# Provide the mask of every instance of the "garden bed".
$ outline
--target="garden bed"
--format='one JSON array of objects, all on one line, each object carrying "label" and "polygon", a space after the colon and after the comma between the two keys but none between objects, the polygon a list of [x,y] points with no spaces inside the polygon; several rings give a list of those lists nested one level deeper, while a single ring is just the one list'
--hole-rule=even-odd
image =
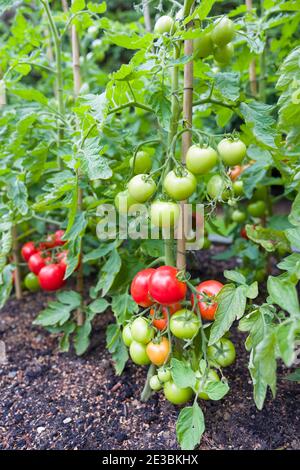
[{"label": "garden bed", "polygon": [[[93,333],[92,346],[87,354],[79,358],[72,353],[62,354],[57,349],[57,339],[42,329],[32,326],[32,321],[49,300],[51,296],[41,293],[27,294],[21,302],[11,299],[0,313],[0,339],[6,342],[8,363],[0,366],[1,397],[0,402],[0,449],[177,449],[175,430],[178,409],[166,401],[162,394],[156,394],[146,404],[138,401],[144,382],[147,368],[137,367],[129,361],[122,376],[116,377],[109,354],[105,348],[105,327],[114,319],[109,312],[98,316]],[[233,328],[233,340],[237,348],[237,361],[225,371],[231,387],[228,395],[220,402],[201,402],[206,419],[206,430],[199,449],[300,449],[299,386],[281,378],[286,372],[280,370],[277,397],[275,401],[269,396],[263,411],[257,411],[252,398],[252,387],[247,369],[248,354],[243,347],[244,335]],[[208,253],[202,259],[202,276],[207,278],[220,272],[225,267],[219,262],[210,263]]]}]

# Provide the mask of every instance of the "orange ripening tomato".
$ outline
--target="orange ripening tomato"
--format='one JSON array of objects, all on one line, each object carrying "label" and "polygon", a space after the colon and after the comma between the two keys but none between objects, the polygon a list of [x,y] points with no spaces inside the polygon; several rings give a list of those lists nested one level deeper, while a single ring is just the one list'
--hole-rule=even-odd
[{"label": "orange ripening tomato", "polygon": [[149,342],[146,348],[146,352],[151,362],[157,366],[162,366],[167,360],[169,355],[170,349],[170,345],[168,340],[166,337],[162,337],[159,342],[155,342],[153,341]]},{"label": "orange ripening tomato", "polygon": [[[218,305],[212,298],[210,302],[210,300],[205,298],[206,296],[211,297],[216,296],[223,287],[223,285],[221,282],[214,280],[210,280],[202,282],[196,288],[199,293],[197,296],[200,313],[203,319],[211,321],[215,319],[215,315]],[[194,295],[192,298],[192,304],[194,304]]]},{"label": "orange ripening tomato", "polygon": [[177,311],[181,309],[181,307],[180,303],[176,303],[176,304],[171,305],[167,308],[168,307],[162,307],[162,311],[157,311],[156,312],[154,308],[151,308],[150,313],[151,317],[153,317],[152,323],[154,327],[155,327],[159,330],[163,330],[167,327],[168,319],[168,310],[170,315],[174,314]]}]

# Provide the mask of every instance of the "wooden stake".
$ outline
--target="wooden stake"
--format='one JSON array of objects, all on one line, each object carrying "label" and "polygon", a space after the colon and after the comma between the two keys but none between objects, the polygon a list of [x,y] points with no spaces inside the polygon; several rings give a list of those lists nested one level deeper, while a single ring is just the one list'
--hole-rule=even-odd
[{"label": "wooden stake", "polygon": [[18,300],[22,299],[23,295],[22,294],[21,277],[20,268],[19,249],[17,233],[17,229],[15,225],[14,225],[11,230],[12,234],[12,254],[13,262],[15,265],[14,285],[15,287],[16,297]]},{"label": "wooden stake", "polygon": [[[256,67],[256,63],[255,59],[253,59],[250,64],[249,67],[250,87],[251,93],[255,98],[257,95],[258,90],[257,87],[257,82]],[[245,0],[248,13],[249,12],[251,12],[253,7],[252,0]]]},{"label": "wooden stake", "polygon": [[151,32],[152,29],[151,24],[151,20],[149,4],[149,0],[143,0],[143,11],[144,15],[145,27],[148,32]]}]

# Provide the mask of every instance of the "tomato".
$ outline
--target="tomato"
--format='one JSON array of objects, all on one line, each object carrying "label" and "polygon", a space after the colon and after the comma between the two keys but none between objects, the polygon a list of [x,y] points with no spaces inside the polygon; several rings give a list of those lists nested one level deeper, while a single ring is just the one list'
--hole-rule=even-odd
[{"label": "tomato", "polygon": [[124,344],[128,347],[130,346],[133,340],[131,332],[131,325],[129,324],[127,324],[123,329],[122,333],[122,337]]},{"label": "tomato", "polygon": [[41,252],[37,252],[30,257],[28,263],[28,269],[36,275],[38,275],[41,269],[47,265],[45,264],[50,263],[51,259],[48,255],[44,256]]},{"label": "tomato", "polygon": [[213,53],[213,48],[214,48],[211,36],[211,33],[204,33],[201,37],[197,38],[194,39],[194,47],[195,57],[198,58],[205,58],[209,56]]},{"label": "tomato", "polygon": [[137,273],[133,280],[131,284],[130,292],[133,299],[137,304],[145,308],[150,307],[154,302],[150,299],[148,291],[149,287],[149,282],[150,278],[155,271],[155,269],[151,268],[147,268]]},{"label": "tomato", "polygon": [[38,275],[38,277],[41,288],[47,291],[54,291],[60,289],[65,284],[64,277],[65,273],[65,269],[59,264],[49,264],[41,269]]},{"label": "tomato", "polygon": [[175,267],[169,266],[162,266],[157,268],[150,278],[149,283],[149,291],[150,297],[160,304],[165,305],[171,305],[175,303],[180,302],[184,299],[186,295],[187,289],[186,283],[181,281],[177,277],[179,271]]},{"label": "tomato", "polygon": [[174,336],[181,339],[190,339],[194,337],[198,333],[200,326],[199,317],[198,319],[197,315],[190,310],[186,309],[181,309],[174,314],[170,320],[170,329]]},{"label": "tomato", "polygon": [[158,330],[163,330],[167,327],[168,321],[168,311],[170,315],[171,315],[177,311],[180,310],[181,306],[179,303],[172,305],[171,304],[168,308],[163,306],[161,311],[155,311],[154,307],[150,310],[150,314],[153,318],[152,323]]},{"label": "tomato", "polygon": [[[214,280],[208,280],[199,284],[196,288],[199,293],[197,296],[200,313],[203,319],[208,320],[214,320],[218,304],[213,299],[209,300],[210,299],[205,299],[205,294],[209,297],[213,297],[217,295],[224,285],[218,281]],[[192,297],[192,304],[194,304],[194,294]]]},{"label": "tomato", "polygon": [[265,215],[266,209],[266,205],[264,201],[258,201],[256,202],[250,203],[247,208],[249,214],[253,217],[261,217]]},{"label": "tomato", "polygon": [[65,231],[63,230],[58,230],[54,233],[55,245],[56,246],[62,246],[67,242],[62,240],[62,239],[65,234]]},{"label": "tomato", "polygon": [[151,157],[148,152],[144,151],[139,151],[136,153],[135,160],[135,165],[134,162],[134,158],[133,156],[130,160],[130,167],[133,168],[133,163],[134,165],[134,175],[147,173],[151,170],[152,166],[152,161]]},{"label": "tomato", "polygon": [[160,382],[164,383],[171,380],[171,374],[170,369],[167,369],[166,367],[162,367],[158,369],[158,377],[160,381]]},{"label": "tomato", "polygon": [[244,168],[244,166],[236,165],[234,167],[230,169],[229,174],[230,179],[233,181],[234,181],[239,178],[239,177],[242,173]]},{"label": "tomato", "polygon": [[150,379],[149,384],[151,389],[155,391],[157,391],[161,390],[162,386],[162,384],[159,379],[158,375],[153,375]]},{"label": "tomato", "polygon": [[151,224],[155,226],[163,228],[174,227],[178,222],[180,215],[180,207],[177,203],[173,202],[156,201],[151,204],[150,212]]},{"label": "tomato", "polygon": [[236,351],[234,345],[230,340],[226,338],[222,338],[221,340],[207,348],[207,354],[208,358],[215,362],[222,367],[226,367],[230,365],[234,362],[236,355]]},{"label": "tomato", "polygon": [[239,210],[234,210],[232,213],[231,218],[233,222],[240,223],[244,222],[246,219],[246,214],[243,212]]},{"label": "tomato", "polygon": [[196,145],[192,145],[188,150],[186,157],[186,165],[188,170],[195,174],[206,174],[216,165],[218,158],[217,152],[211,147],[201,147]]},{"label": "tomato", "polygon": [[207,194],[213,199],[221,199],[224,191],[225,189],[225,183],[223,179],[220,175],[215,175],[210,178],[210,179],[207,184]]},{"label": "tomato", "polygon": [[249,239],[247,235],[246,229],[247,228],[243,227],[240,232],[241,237],[247,240]]},{"label": "tomato", "polygon": [[169,340],[165,337],[161,337],[158,343],[158,340],[149,342],[146,348],[146,352],[151,362],[157,366],[162,366],[167,360],[169,355],[170,349],[170,345]]},{"label": "tomato", "polygon": [[232,186],[233,190],[235,196],[240,196],[244,195],[244,190],[243,181],[234,181]]},{"label": "tomato", "polygon": [[174,404],[183,404],[189,401],[192,397],[193,393],[192,389],[188,387],[186,388],[181,388],[176,385],[172,380],[170,380],[164,384],[164,394],[167,400]]},{"label": "tomato", "polygon": [[161,16],[156,22],[154,28],[154,32],[160,34],[166,33],[170,33],[174,27],[174,22],[172,18],[170,16],[164,15],[165,16]]},{"label": "tomato", "polygon": [[28,262],[29,258],[38,251],[34,243],[35,242],[30,241],[30,242],[25,243],[22,248],[21,251],[22,256],[25,261]]},{"label": "tomato", "polygon": [[240,139],[234,140],[228,138],[224,138],[218,145],[218,151],[222,159],[226,165],[230,166],[234,166],[242,162],[242,161],[246,155],[247,150],[246,146]]},{"label": "tomato", "polygon": [[195,191],[197,186],[197,181],[195,177],[192,173],[187,170],[183,171],[182,175],[173,170],[172,170],[165,177],[163,185],[166,192],[170,197],[177,201],[188,199]]},{"label": "tomato", "polygon": [[234,24],[229,18],[225,17],[221,19],[216,21],[215,24],[214,28],[211,34],[211,38],[214,44],[218,46],[224,46],[232,41],[233,38],[235,34],[235,29]]},{"label": "tomato", "polygon": [[37,292],[40,288],[38,278],[33,272],[29,273],[25,276],[24,283],[27,289],[32,292]]},{"label": "tomato", "polygon": [[230,63],[231,60],[234,54],[234,48],[233,44],[230,43],[225,46],[221,47],[216,47],[214,50],[214,57],[219,66],[224,66]]},{"label": "tomato", "polygon": [[196,373],[197,379],[195,389],[198,393],[198,397],[205,400],[209,400],[209,395],[205,392],[205,388],[211,383],[219,382],[221,380],[220,379],[216,371],[212,369],[207,370],[209,371],[205,371],[204,375],[200,373],[201,372]]},{"label": "tomato", "polygon": [[149,323],[145,318],[141,317],[140,317],[134,320],[131,326],[131,331],[132,339],[140,343],[146,344],[150,342],[154,335],[154,330],[150,327]]},{"label": "tomato", "polygon": [[138,174],[131,179],[128,184],[128,191],[132,198],[141,203],[143,203],[150,199],[156,190],[156,185],[153,179],[149,175],[143,174]]},{"label": "tomato", "polygon": [[68,250],[65,250],[57,254],[56,258],[59,264],[61,264],[65,269],[66,271],[67,267],[67,262]]},{"label": "tomato", "polygon": [[115,198],[114,202],[117,209],[120,214],[126,214],[131,207],[138,203],[130,194],[127,189],[118,193],[115,197]]},{"label": "tomato", "polygon": [[150,364],[150,361],[146,352],[146,345],[133,340],[129,348],[129,353],[132,360],[135,364],[140,365],[146,365]]},{"label": "tomato", "polygon": [[255,190],[253,194],[253,195],[252,199],[254,203],[255,202],[261,200],[265,200],[268,196],[268,188],[267,186],[263,186],[259,185]]}]

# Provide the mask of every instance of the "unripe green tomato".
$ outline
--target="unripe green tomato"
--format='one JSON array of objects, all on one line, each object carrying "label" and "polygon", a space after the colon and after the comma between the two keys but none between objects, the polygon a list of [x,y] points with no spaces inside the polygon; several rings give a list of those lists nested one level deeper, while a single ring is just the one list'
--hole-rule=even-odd
[{"label": "unripe green tomato", "polygon": [[122,337],[124,344],[128,347],[130,346],[133,340],[131,332],[131,327],[128,323],[123,329],[122,333]]},{"label": "unripe green tomato", "polygon": [[156,22],[154,28],[154,32],[159,34],[170,33],[173,28],[174,24],[174,22],[172,18],[170,16],[164,15],[165,16],[161,16]]},{"label": "unripe green tomato", "polygon": [[188,150],[186,156],[186,166],[189,171],[195,174],[206,174],[216,165],[218,158],[217,152],[211,147],[201,147],[196,145],[192,145]]},{"label": "unripe green tomato", "polygon": [[186,169],[182,175],[176,174],[175,170],[171,170],[166,176],[163,183],[163,186],[167,194],[172,198],[177,201],[188,199],[195,191],[197,186],[197,181],[195,177],[192,173],[187,170]]},{"label": "unripe green tomato", "polygon": [[225,17],[221,19],[216,21],[215,24],[214,28],[211,34],[211,37],[214,44],[220,47],[224,46],[232,41],[233,38],[235,34],[235,29],[234,24],[229,18]]},{"label": "unripe green tomato", "polygon": [[131,331],[132,339],[140,343],[146,344],[150,342],[154,335],[154,330],[150,326],[147,320],[141,317],[135,319],[132,324],[131,327]]},{"label": "unripe green tomato", "polygon": [[241,163],[246,156],[247,148],[245,144],[240,139],[234,140],[227,138],[223,138],[218,145],[218,151],[222,159],[226,165],[231,166],[235,166]]},{"label": "unripe green tomato", "polygon": [[201,36],[201,37],[194,39],[194,50],[197,58],[205,58],[213,54],[214,46],[211,37],[211,33],[206,33]]},{"label": "unripe green tomato", "polygon": [[132,342],[129,349],[129,353],[132,360],[135,364],[140,365],[147,365],[151,362],[146,352],[146,345],[138,342],[136,341],[132,341]]},{"label": "unripe green tomato", "polygon": [[[152,161],[151,157],[148,152],[144,151],[138,151],[135,157],[134,173],[135,175],[140,174],[147,173],[151,170],[152,166]],[[130,167],[133,168],[134,157],[133,156],[130,160]]]},{"label": "unripe green tomato", "polygon": [[218,342],[212,345],[207,347],[207,357],[218,364],[222,367],[226,367],[230,365],[234,362],[236,356],[236,352],[234,344],[230,340],[226,338],[221,338]]},{"label": "unripe green tomato", "polygon": [[267,198],[268,194],[268,187],[266,186],[258,186],[255,190],[253,194],[252,201],[255,202],[260,200],[264,200]]},{"label": "unripe green tomato", "polygon": [[207,184],[207,194],[213,199],[221,199],[223,193],[225,189],[225,183],[220,175],[215,175],[210,178],[210,179]]},{"label": "unripe green tomato", "polygon": [[192,398],[193,392],[191,388],[181,388],[176,385],[173,381],[169,381],[164,384],[164,394],[167,400],[174,404],[183,404],[187,402]]},{"label": "unripe green tomato", "polygon": [[128,184],[128,190],[131,197],[140,203],[143,203],[150,199],[156,190],[156,185],[153,179],[149,175],[143,174],[138,174],[131,179]]},{"label": "unripe green tomato", "polygon": [[244,195],[244,190],[243,181],[239,180],[238,181],[234,181],[232,185],[234,194],[236,196],[240,196]]},{"label": "unripe green tomato", "polygon": [[214,50],[214,57],[217,62],[221,65],[225,65],[229,64],[234,54],[234,48],[233,44],[230,43],[222,47],[216,47]]},{"label": "unripe green tomato", "polygon": [[161,383],[164,383],[171,380],[171,374],[170,370],[163,367],[159,369],[158,370],[158,377]]},{"label": "unripe green tomato", "polygon": [[165,228],[172,227],[176,226],[178,222],[180,215],[180,209],[178,204],[174,202],[156,201],[151,204],[150,213],[151,224],[157,227]]},{"label": "unripe green tomato", "polygon": [[234,210],[231,216],[232,221],[237,223],[241,223],[245,221],[246,219],[246,214],[243,212],[239,210]]},{"label": "unripe green tomato", "polygon": [[38,278],[34,273],[31,272],[27,274],[24,280],[25,287],[30,291],[33,292],[37,292],[40,288],[40,286]]},{"label": "unripe green tomato", "polygon": [[115,198],[114,202],[117,209],[120,214],[124,214],[128,213],[128,211],[134,204],[138,204],[138,201],[137,201],[132,197],[128,191],[129,190],[125,190],[118,193],[115,197]]},{"label": "unripe green tomato", "polygon": [[266,205],[264,201],[256,201],[258,202],[250,203],[247,208],[248,212],[252,217],[256,217],[256,218],[264,216],[266,211]]},{"label": "unripe green tomato", "polygon": [[204,391],[203,390],[209,383],[213,383],[221,381],[216,371],[212,369],[210,369],[207,374],[206,380],[205,380],[203,384],[202,385],[203,378],[202,373],[201,375],[199,371],[199,377],[196,382],[195,389],[198,393],[198,397],[205,400],[209,400],[209,398],[208,394]]},{"label": "unripe green tomato", "polygon": [[162,384],[159,379],[158,375],[151,376],[149,384],[151,389],[155,391],[158,391],[162,389]]}]

